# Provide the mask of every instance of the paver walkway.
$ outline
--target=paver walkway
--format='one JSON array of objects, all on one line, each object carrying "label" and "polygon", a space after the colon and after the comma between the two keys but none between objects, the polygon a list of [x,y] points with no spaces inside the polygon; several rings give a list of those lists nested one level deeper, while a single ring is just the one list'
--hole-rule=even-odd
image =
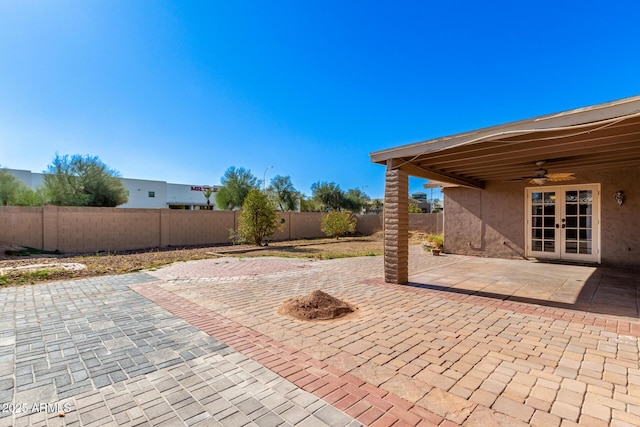
[{"label": "paver walkway", "polygon": [[[381,257],[321,261],[267,258],[226,258],[180,263],[147,273],[0,290],[0,400],[17,404],[59,402],[67,416],[29,409],[24,413],[0,413],[0,425],[290,425],[460,425],[469,426],[640,425],[640,326],[638,310],[640,275],[635,271],[453,256],[431,257],[412,247],[409,287],[383,283]],[[355,315],[329,322],[303,322],[280,316],[275,311],[284,299],[309,293],[318,288],[360,307]]]},{"label": "paver walkway", "polygon": [[47,425],[51,426],[162,425],[242,426],[246,425],[269,426],[300,424],[311,426],[358,425],[352,419],[312,394],[304,391],[245,356],[132,291],[128,286],[156,281],[155,277],[142,273],[128,275],[0,289],[0,426]]}]

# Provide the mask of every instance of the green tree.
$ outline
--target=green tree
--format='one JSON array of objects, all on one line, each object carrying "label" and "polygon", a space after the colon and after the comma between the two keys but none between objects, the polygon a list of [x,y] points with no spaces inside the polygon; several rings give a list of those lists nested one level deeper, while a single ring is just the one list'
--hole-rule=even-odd
[{"label": "green tree", "polygon": [[238,230],[238,234],[244,241],[261,246],[265,239],[272,236],[280,227],[280,217],[273,202],[269,198],[266,194],[257,189],[250,189],[243,203],[239,219]]},{"label": "green tree", "polygon": [[415,199],[409,198],[409,200],[408,209],[409,213],[422,213],[422,209],[419,207],[418,203]]},{"label": "green tree", "polygon": [[374,199],[370,202],[370,206],[373,212],[377,214],[381,213],[383,209],[384,205],[384,203],[382,199]]},{"label": "green tree", "polygon": [[344,198],[343,199],[343,208],[358,213],[362,212],[362,210],[369,202],[371,200],[369,196],[359,189],[349,189]]},{"label": "green tree", "polygon": [[274,196],[281,211],[296,211],[296,201],[298,193],[291,181],[290,176],[283,176],[277,175],[271,180],[271,184],[269,190]]},{"label": "green tree", "polygon": [[108,168],[97,156],[66,155],[62,156],[57,154],[44,176],[44,189],[48,203],[55,205],[71,206],[115,207],[128,201],[127,191],[119,177],[119,172]]},{"label": "green tree", "polygon": [[226,170],[221,180],[222,186],[216,194],[216,204],[222,209],[233,210],[242,206],[246,197],[251,189],[259,189],[260,182],[256,177],[252,175],[250,171],[243,168],[236,168],[233,166]]},{"label": "green tree", "polygon": [[205,187],[203,191],[203,194],[206,199],[207,207],[208,211],[212,209],[210,201],[210,198],[213,193],[213,187]]},{"label": "green tree", "polygon": [[332,236],[338,238],[342,235],[355,232],[357,223],[357,219],[353,213],[348,211],[331,211],[322,215],[321,222],[321,230],[328,236]]},{"label": "green tree", "polygon": [[323,210],[321,208],[312,197],[311,198],[303,194],[300,197],[300,211],[303,212],[319,212]]},{"label": "green tree", "polygon": [[16,197],[14,204],[17,206],[41,206],[45,204],[46,200],[45,194],[43,188],[37,188],[35,191],[25,185],[19,191]]},{"label": "green tree", "polygon": [[334,210],[341,210],[344,204],[345,195],[338,185],[333,182],[322,182],[318,181],[311,186],[314,201],[321,207],[323,211]]},{"label": "green tree", "polygon": [[0,203],[2,206],[15,205],[19,195],[23,191],[27,188],[25,184],[5,169],[0,169]]}]

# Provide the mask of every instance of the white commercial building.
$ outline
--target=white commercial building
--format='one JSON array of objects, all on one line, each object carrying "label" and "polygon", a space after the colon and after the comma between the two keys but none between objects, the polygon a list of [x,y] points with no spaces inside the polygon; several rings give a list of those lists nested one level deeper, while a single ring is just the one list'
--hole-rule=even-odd
[{"label": "white commercial building", "polygon": [[[221,186],[196,185],[168,183],[164,181],[160,181],[120,178],[128,193],[128,202],[117,207],[122,208],[166,208],[195,210],[207,208],[207,201],[204,195],[205,189],[210,188],[213,193],[210,198],[210,207],[215,210],[215,194]],[[44,181],[44,174],[25,170],[5,169],[32,189],[42,186]]]}]

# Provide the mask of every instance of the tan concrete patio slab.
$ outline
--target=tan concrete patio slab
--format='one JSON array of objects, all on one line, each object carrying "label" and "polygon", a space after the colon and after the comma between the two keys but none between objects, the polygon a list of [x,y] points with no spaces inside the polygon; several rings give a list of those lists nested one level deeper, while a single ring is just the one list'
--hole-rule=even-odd
[{"label": "tan concrete patio slab", "polygon": [[[322,261],[262,258],[206,260],[176,264],[151,273],[160,281],[135,287],[138,292],[311,393],[315,394],[364,424],[385,425],[402,422],[411,425],[569,425],[640,425],[639,304],[640,274],[636,271],[590,266],[547,264],[528,261],[487,259],[448,255],[434,257],[413,246],[410,258],[410,285],[384,284],[381,257],[371,257]],[[359,306],[357,315],[329,322],[306,323],[277,315],[277,308],[283,300],[311,292],[317,288]]]}]

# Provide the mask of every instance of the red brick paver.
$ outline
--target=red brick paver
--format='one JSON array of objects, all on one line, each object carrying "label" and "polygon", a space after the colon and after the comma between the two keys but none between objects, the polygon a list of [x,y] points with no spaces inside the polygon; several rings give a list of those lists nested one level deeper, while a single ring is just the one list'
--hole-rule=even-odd
[{"label": "red brick paver", "polygon": [[[427,425],[438,425],[444,420],[434,414],[396,396],[390,395],[374,386],[345,372],[335,369],[328,371],[324,369],[320,361],[308,362],[313,359],[295,349],[280,343],[239,324],[217,313],[195,304],[152,283],[131,286],[132,289],[165,309],[174,315],[183,319],[215,338],[231,346],[306,391],[313,393],[322,398],[326,397],[327,386],[334,393],[339,390],[342,397],[338,400],[330,403],[366,425],[400,425],[401,421],[407,425],[416,426],[423,420],[430,420]],[[386,399],[382,399],[375,394],[383,394]],[[431,420],[439,422],[434,424]]]}]

